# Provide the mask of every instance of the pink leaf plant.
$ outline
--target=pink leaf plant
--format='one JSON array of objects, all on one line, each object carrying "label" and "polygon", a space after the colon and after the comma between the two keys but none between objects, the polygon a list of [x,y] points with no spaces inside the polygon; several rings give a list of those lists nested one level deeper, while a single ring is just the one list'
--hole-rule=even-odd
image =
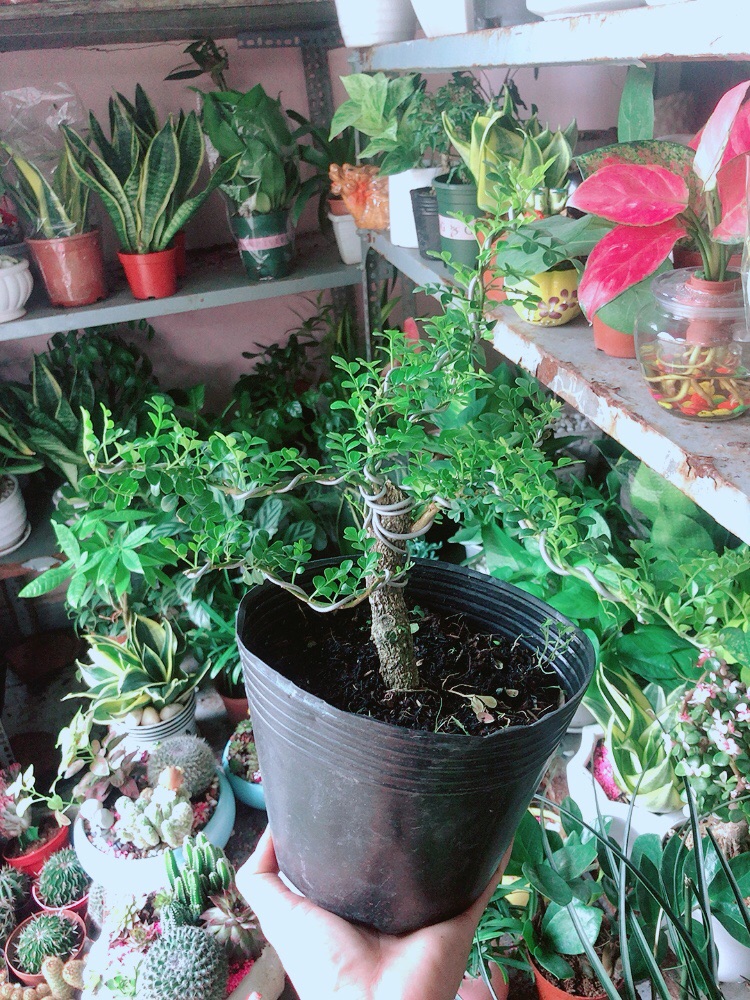
[{"label": "pink leaf plant", "polygon": [[750,149],[750,102],[744,104],[750,81],[746,81],[725,93],[691,148],[660,140],[619,143],[577,158],[585,179],[568,201],[570,206],[616,223],[616,228],[600,241],[589,256],[579,290],[579,300],[589,319],[610,300],[653,274],[668,257],[678,240],[687,236],[694,240],[702,256],[704,278],[714,281],[724,280],[733,248],[744,239],[747,223],[747,166]]}]

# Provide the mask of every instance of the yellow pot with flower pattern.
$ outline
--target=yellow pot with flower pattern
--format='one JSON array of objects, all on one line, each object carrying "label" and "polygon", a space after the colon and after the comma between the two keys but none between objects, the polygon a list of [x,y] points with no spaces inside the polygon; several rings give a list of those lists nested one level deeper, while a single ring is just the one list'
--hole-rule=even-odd
[{"label": "yellow pot with flower pattern", "polygon": [[[516,313],[525,320],[531,323],[544,326],[559,326],[567,323],[579,315],[578,289],[579,277],[577,269],[572,265],[563,269],[553,270],[537,274],[526,280],[514,283],[505,282],[505,289]],[[524,300],[535,295],[541,300],[532,309],[526,306]]]}]

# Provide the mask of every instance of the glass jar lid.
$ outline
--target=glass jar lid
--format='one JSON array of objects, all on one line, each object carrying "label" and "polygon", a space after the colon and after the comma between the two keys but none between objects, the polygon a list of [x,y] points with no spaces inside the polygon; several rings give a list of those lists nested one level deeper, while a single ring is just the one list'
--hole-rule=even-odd
[{"label": "glass jar lid", "polygon": [[741,276],[732,274],[728,280],[721,282],[712,282],[698,277],[700,270],[695,268],[673,270],[655,277],[652,283],[652,292],[658,304],[666,311],[683,318],[712,318],[716,320],[736,320],[744,318],[744,301]]}]

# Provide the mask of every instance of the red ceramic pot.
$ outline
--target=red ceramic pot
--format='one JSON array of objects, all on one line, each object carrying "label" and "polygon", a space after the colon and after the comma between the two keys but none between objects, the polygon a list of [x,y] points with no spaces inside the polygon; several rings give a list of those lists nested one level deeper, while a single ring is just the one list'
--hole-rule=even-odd
[{"label": "red ceramic pot", "polygon": [[[26,919],[15,928],[7,940],[5,948],[5,956],[8,969],[22,983],[26,986],[33,988],[45,982],[44,976],[40,974],[34,975],[23,972],[16,967],[16,943],[21,932],[29,923],[38,918],[41,914],[37,913]],[[86,929],[84,921],[79,914],[67,909],[50,911],[63,915],[76,924],[79,936],[79,944],[73,954],[68,957],[75,960],[82,954],[86,941]]]},{"label": "red ceramic pot", "polygon": [[631,359],[636,358],[635,341],[634,336],[618,331],[604,322],[595,314],[593,320],[593,328],[594,342],[597,349],[612,357]]},{"label": "red ceramic pot", "polygon": [[92,231],[58,239],[26,239],[32,256],[42,276],[46,291],[52,305],[69,308],[87,305],[107,297],[108,292],[105,277],[99,230]]},{"label": "red ceramic pot", "polygon": [[139,300],[163,298],[174,295],[177,290],[177,249],[173,246],[160,252],[139,254],[118,252],[118,257],[124,269],[133,296]]},{"label": "red ceramic pot", "polygon": [[[534,974],[539,1000],[586,1000],[586,998],[582,998],[575,994],[570,993],[552,984],[532,961],[531,964]],[[602,993],[592,997],[587,998],[587,1000],[606,1000],[606,994]]]},{"label": "red ceramic pot", "polygon": [[[88,892],[80,899],[67,905],[65,909],[76,913],[85,919],[88,901]],[[32,896],[37,908],[42,911],[55,912],[61,908],[50,906],[44,903],[41,898],[38,891],[38,883],[34,882],[32,886]]]},{"label": "red ceramic pot", "polygon": [[234,727],[240,722],[248,718],[248,700],[246,697],[242,698],[234,698],[219,694],[223,703],[228,717]]},{"label": "red ceramic pot", "polygon": [[69,841],[69,827],[58,827],[53,835],[37,846],[33,845],[21,855],[15,855],[6,848],[2,856],[4,862],[13,867],[22,870],[32,877],[37,877],[45,861],[53,854],[67,846]]}]

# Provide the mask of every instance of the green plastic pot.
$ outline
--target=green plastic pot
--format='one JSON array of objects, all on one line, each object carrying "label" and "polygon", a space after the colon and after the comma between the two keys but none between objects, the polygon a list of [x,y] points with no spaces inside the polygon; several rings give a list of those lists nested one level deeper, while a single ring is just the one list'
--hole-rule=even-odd
[{"label": "green plastic pot", "polygon": [[438,218],[442,251],[449,251],[456,262],[471,267],[476,265],[479,247],[476,237],[464,223],[454,217],[457,213],[472,219],[478,218],[481,214],[477,204],[477,188],[475,184],[448,183],[446,174],[433,180],[433,186],[436,192],[438,207]]},{"label": "green plastic pot", "polygon": [[250,280],[257,281],[282,278],[291,272],[294,260],[294,233],[288,210],[278,210],[272,212],[245,217],[241,216],[230,216],[230,224],[234,235],[237,240],[240,256]]}]

